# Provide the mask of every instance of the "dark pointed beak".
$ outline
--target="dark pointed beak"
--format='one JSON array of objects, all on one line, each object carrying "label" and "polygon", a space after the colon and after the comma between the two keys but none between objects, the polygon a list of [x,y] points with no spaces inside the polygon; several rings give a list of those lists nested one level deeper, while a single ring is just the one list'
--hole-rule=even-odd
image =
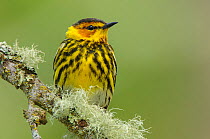
[{"label": "dark pointed beak", "polygon": [[118,23],[119,22],[109,22],[111,23],[107,23],[101,28],[105,29],[109,28]]}]

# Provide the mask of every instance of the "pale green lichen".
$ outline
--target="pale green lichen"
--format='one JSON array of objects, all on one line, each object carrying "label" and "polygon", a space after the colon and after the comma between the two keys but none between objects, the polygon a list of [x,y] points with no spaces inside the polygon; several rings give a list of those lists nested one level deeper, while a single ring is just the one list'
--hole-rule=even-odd
[{"label": "pale green lichen", "polygon": [[30,67],[34,67],[38,69],[38,64],[41,63],[45,62],[44,59],[45,53],[40,50],[36,49],[37,46],[35,45],[30,46],[32,47],[19,47],[18,42],[16,41],[13,46],[14,51],[19,55],[22,57],[22,61],[29,67],[32,68]]},{"label": "pale green lichen", "polygon": [[13,53],[15,52],[11,49],[11,46],[7,45],[8,44],[4,41],[5,42],[0,42],[0,52],[1,50],[4,54],[8,54]]},{"label": "pale green lichen", "polygon": [[[102,109],[95,105],[88,104],[88,100],[87,93],[82,89],[77,89],[70,92],[62,92],[62,99],[58,98],[55,101],[53,111],[53,117],[60,118],[65,116],[69,116],[69,120],[73,123],[78,120],[85,119],[88,125],[84,130],[88,131],[92,138],[96,138],[99,139],[103,138],[114,139],[146,139],[144,136],[145,133],[148,133],[148,130],[143,127],[143,122],[139,116],[137,116],[132,119],[128,120],[128,122],[120,120],[121,119],[114,118],[114,111],[106,111]],[[13,50],[10,49],[12,48],[5,43],[7,42],[1,42],[0,45],[1,46],[0,50],[6,52],[20,55],[22,57],[22,61],[29,67],[34,67],[38,68],[38,63],[44,62],[43,58],[45,54],[41,51],[36,49],[37,48],[33,44],[31,48],[27,47],[19,47],[17,41],[15,44]],[[64,137],[71,137],[68,135]],[[94,133],[94,135],[91,134]]]},{"label": "pale green lichen", "polygon": [[95,105],[92,105],[88,104],[88,98],[85,91],[82,89],[76,89],[78,90],[73,90],[70,92],[62,92],[62,99],[59,99],[55,100],[55,106],[53,110],[54,114],[53,116],[57,118],[67,116],[69,116],[69,120],[73,123],[78,120],[83,119],[85,119],[89,126],[83,129],[87,131],[88,131],[89,134],[95,133],[90,137],[93,137],[99,139],[103,138],[114,139],[145,139],[144,134],[148,132],[148,130],[143,127],[143,122],[140,118],[140,116],[136,116],[135,118],[129,120],[128,122],[120,120],[121,119],[114,118],[114,112],[108,111],[105,110]]}]

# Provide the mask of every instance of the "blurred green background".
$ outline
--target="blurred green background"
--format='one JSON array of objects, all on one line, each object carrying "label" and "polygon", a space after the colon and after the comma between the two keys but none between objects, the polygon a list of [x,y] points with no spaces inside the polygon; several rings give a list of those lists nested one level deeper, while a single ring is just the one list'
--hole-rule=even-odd
[{"label": "blurred green background", "polygon": [[[145,128],[152,127],[146,137],[150,139],[209,139],[210,135],[210,104],[209,100],[210,96],[210,54],[210,19],[209,15],[210,11],[210,1],[204,0],[141,0],[108,0],[104,1],[100,0],[57,0],[52,1],[48,0],[38,0],[34,1],[30,0],[0,0],[0,41],[5,41],[11,45],[18,39],[20,46],[30,46],[34,44],[39,46],[37,48],[45,52],[45,63],[39,65],[38,73],[41,80],[48,85],[52,85],[52,77],[53,73],[52,66],[53,59],[60,42],[64,39],[66,28],[82,18],[93,17],[105,20],[106,22],[119,21],[117,25],[110,29],[109,34],[109,42],[115,50],[118,66],[118,74],[115,94],[109,108],[120,108],[124,111],[118,111],[117,117],[123,120],[128,120],[136,115],[140,115],[144,121]],[[29,127],[22,115],[22,110],[27,108],[27,100],[23,93],[4,81],[0,79],[0,107],[1,111],[0,116],[0,139],[30,139],[31,135]],[[49,118],[47,126],[40,126],[40,133],[44,139],[60,139],[67,134],[66,128],[55,120]]]}]

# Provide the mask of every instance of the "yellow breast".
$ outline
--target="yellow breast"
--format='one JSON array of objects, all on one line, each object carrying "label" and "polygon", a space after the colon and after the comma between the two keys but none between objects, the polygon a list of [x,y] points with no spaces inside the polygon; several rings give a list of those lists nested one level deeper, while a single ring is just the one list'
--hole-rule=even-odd
[{"label": "yellow breast", "polygon": [[80,88],[86,90],[90,99],[91,104],[96,104],[104,107],[108,106],[110,100],[114,91],[114,88],[116,76],[116,63],[113,51],[110,45],[106,45],[108,46],[102,44],[92,43],[88,41],[81,42],[76,40],[66,40],[65,39],[58,50],[53,64],[54,68],[54,82],[56,87],[60,87],[63,90],[70,90],[76,88]]},{"label": "yellow breast", "polygon": [[81,54],[81,59],[70,68],[67,70],[68,74],[68,76],[64,85],[64,89],[73,88],[82,88],[89,91],[90,87],[96,87],[103,88],[103,82],[105,82],[105,76],[100,77],[100,79],[99,81],[98,74],[100,74],[97,70],[97,65],[94,63],[93,58],[94,55],[91,55],[87,57],[84,55],[85,53],[82,56]]}]

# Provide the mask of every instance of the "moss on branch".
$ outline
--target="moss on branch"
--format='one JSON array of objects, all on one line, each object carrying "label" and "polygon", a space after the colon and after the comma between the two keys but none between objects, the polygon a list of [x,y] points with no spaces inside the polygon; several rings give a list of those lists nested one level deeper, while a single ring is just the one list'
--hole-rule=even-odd
[{"label": "moss on branch", "polygon": [[[81,89],[70,91],[72,92],[63,93],[62,99],[54,94],[55,91],[47,86],[39,79],[37,74],[32,66],[37,66],[38,63],[30,63],[32,58],[38,57],[37,62],[45,61],[38,55],[43,53],[33,47],[30,49],[26,47],[25,49],[19,48],[17,44],[15,46],[15,50],[4,42],[0,42],[0,77],[17,88],[22,90],[26,95],[29,102],[29,106],[28,110],[24,111],[24,115],[30,125],[33,134],[38,137],[32,137],[37,139],[41,138],[38,134],[37,126],[46,123],[45,114],[43,110],[51,114],[54,118],[58,120],[66,126],[69,131],[75,133],[80,138],[107,138],[111,139],[120,138],[127,138],[125,139],[134,138],[145,139],[144,134],[148,132],[143,126],[143,123],[138,116],[132,119],[127,122],[114,118],[114,114],[110,111],[106,111],[94,105],[89,105],[85,91]],[[27,57],[27,53],[34,56],[32,57]],[[41,108],[36,108],[37,105]],[[23,52],[16,52],[18,51],[25,51]],[[30,53],[26,52],[30,50]],[[33,51],[35,54],[33,55]]]}]

